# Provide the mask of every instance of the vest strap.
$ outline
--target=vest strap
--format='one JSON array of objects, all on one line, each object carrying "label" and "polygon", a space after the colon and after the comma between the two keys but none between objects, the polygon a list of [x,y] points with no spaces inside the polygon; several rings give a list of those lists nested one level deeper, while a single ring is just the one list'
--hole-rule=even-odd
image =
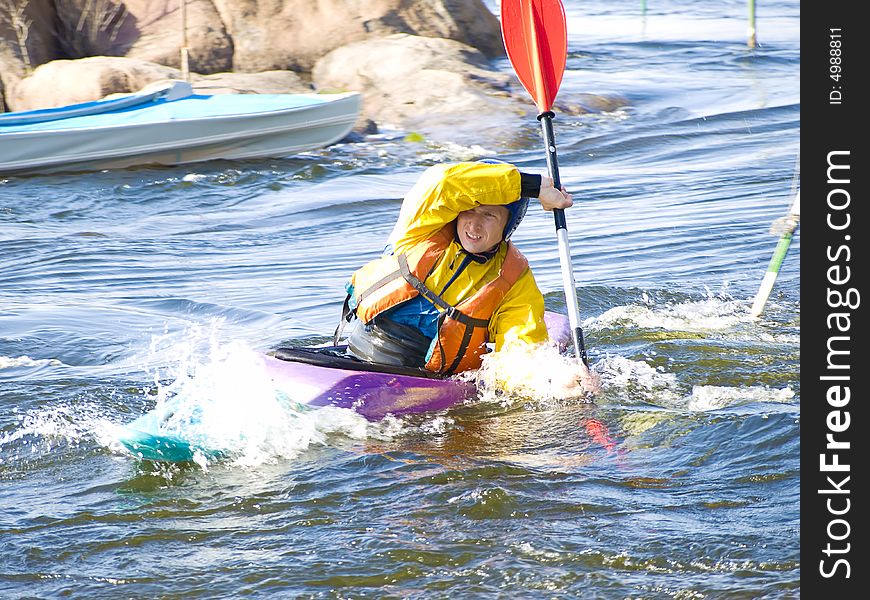
[{"label": "vest strap", "polygon": [[[468,349],[474,330],[474,326],[466,324],[461,342],[459,348],[453,361],[447,371],[448,374],[453,374],[459,365],[465,354]],[[488,327],[489,320],[485,320],[482,327]]]},{"label": "vest strap", "polygon": [[[357,301],[357,305],[362,304],[363,300],[376,291],[404,274],[401,269],[392,272],[383,277],[361,293]],[[400,255],[400,263],[403,255]]]},{"label": "vest strap", "polygon": [[333,342],[334,340],[334,346],[338,346],[340,338],[346,324],[352,320],[354,316],[354,311],[350,309],[349,304],[351,298],[351,294],[347,294],[344,300],[342,310],[342,315],[334,333]]},{"label": "vest strap", "polygon": [[440,308],[444,310],[447,316],[468,326],[477,327],[488,327],[489,320],[474,318],[466,315],[457,309],[457,307],[448,303],[439,295],[434,292],[415,276],[411,272],[405,255],[399,255],[398,259],[402,276],[425,298]]},{"label": "vest strap", "polygon": [[[398,273],[425,298],[440,308],[447,310],[452,307],[444,299],[429,288],[418,278],[411,272],[406,256],[400,253],[397,257],[400,268]],[[395,273],[390,275],[394,278]]]}]

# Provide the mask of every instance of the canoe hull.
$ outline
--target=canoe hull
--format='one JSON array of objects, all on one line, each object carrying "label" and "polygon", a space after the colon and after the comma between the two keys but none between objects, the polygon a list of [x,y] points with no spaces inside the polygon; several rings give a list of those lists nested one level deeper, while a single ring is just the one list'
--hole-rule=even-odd
[{"label": "canoe hull", "polygon": [[245,159],[281,157],[326,146],[343,138],[352,128],[360,111],[360,95],[355,93],[328,95],[237,95],[193,96],[169,101],[164,99],[114,112],[53,120],[45,123],[0,126],[0,173],[20,173],[110,169],[149,164],[174,165],[217,159]]}]

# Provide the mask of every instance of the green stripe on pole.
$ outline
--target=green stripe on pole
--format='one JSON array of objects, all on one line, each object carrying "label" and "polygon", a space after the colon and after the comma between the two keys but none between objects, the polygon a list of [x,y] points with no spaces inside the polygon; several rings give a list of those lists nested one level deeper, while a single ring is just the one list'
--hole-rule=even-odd
[{"label": "green stripe on pole", "polygon": [[756,48],[756,17],[755,0],[748,0],[749,24],[749,29],[748,48]]},{"label": "green stripe on pole", "polygon": [[791,244],[793,236],[791,233],[785,233],[780,239],[776,249],[767,269],[768,272],[779,273],[782,264]]}]

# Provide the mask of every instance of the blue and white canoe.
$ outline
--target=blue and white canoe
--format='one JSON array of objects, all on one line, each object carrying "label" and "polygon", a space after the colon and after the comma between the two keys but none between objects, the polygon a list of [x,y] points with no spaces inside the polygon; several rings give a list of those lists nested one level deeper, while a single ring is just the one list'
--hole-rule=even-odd
[{"label": "blue and white canoe", "polygon": [[276,158],[323,147],[342,139],[350,132],[360,112],[360,95],[355,92],[336,94],[235,94],[197,95],[186,82],[175,81],[147,91],[98,101],[47,109],[0,114],[0,174],[119,168],[147,164],[173,165],[216,159]]}]

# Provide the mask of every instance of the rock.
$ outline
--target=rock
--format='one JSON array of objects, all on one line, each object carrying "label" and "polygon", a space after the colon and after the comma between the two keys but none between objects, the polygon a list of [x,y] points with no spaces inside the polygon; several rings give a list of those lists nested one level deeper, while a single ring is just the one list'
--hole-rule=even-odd
[{"label": "rock", "polygon": [[0,89],[5,88],[7,93],[20,79],[37,66],[58,56],[56,40],[53,34],[54,28],[54,12],[52,0],[0,0]]},{"label": "rock", "polygon": [[626,98],[616,95],[611,94],[607,96],[584,93],[580,93],[566,98],[558,97],[554,103],[553,111],[559,114],[573,116],[591,113],[612,112],[630,104]]},{"label": "rock", "polygon": [[190,76],[195,92],[205,94],[234,93],[259,93],[276,94],[299,93],[313,93],[314,90],[310,83],[304,82],[296,73],[289,71],[268,71],[259,73],[219,73],[202,76],[195,74]]},{"label": "rock", "polygon": [[[448,142],[470,145],[482,143],[504,147],[525,147],[529,144],[538,144],[539,126],[535,119],[538,109],[512,72],[497,72],[482,53],[462,43],[446,39],[395,34],[382,38],[356,42],[334,50],[318,61],[312,72],[312,78],[319,91],[360,91],[363,95],[363,107],[357,130],[364,119],[372,119],[382,126],[421,134],[413,138],[421,141]],[[556,99],[554,110],[561,119],[592,113],[612,111],[629,104],[624,98],[589,94],[563,94]]]},{"label": "rock", "polygon": [[[33,24],[28,42],[33,67],[55,59],[76,59],[94,56],[125,56],[180,68],[182,40],[181,0],[116,0],[112,1],[70,0],[0,0],[0,57],[4,46],[16,48],[14,31],[4,24],[3,2],[22,3],[28,6]],[[187,42],[190,70],[201,74],[232,70],[233,45],[211,0],[186,0],[187,24]]]},{"label": "rock", "polygon": [[[190,69],[192,73],[255,72],[291,69],[307,76],[317,60],[334,49],[351,42],[382,37],[398,32],[452,39],[469,44],[489,56],[504,55],[498,21],[480,0],[186,0],[187,42]],[[181,0],[0,0],[8,6],[24,6],[20,19],[13,19],[13,12],[0,10],[0,75],[9,107],[29,106],[40,101],[29,93],[29,89],[43,87],[37,78],[25,83],[20,91],[12,91],[29,69],[59,59],[76,59],[100,56],[120,56],[173,67],[181,67],[182,25]],[[131,72],[85,76],[86,83],[71,82],[77,91],[52,90],[44,104],[65,103],[67,99],[112,92],[136,83],[139,76]],[[298,90],[306,86],[281,75],[281,83],[273,79],[271,85],[262,81],[256,85]],[[28,23],[27,52],[21,53],[13,24]]]},{"label": "rock", "polygon": [[54,0],[55,35],[58,45],[58,51],[53,59],[75,59],[93,56],[119,56],[125,54],[132,42],[139,34],[138,25],[135,17],[128,9],[125,2],[118,0]]},{"label": "rock", "polygon": [[[97,100],[111,94],[135,92],[156,81],[182,78],[181,70],[140,60],[121,57],[90,57],[85,59],[52,61],[37,68],[31,76],[23,79],[14,88],[13,93],[7,93],[7,103],[11,110],[29,110]],[[191,74],[191,83],[195,93],[209,94],[226,93],[313,93],[313,88],[296,74],[288,71],[273,71],[260,73],[223,73],[207,75]]]},{"label": "rock", "polygon": [[354,127],[351,132],[347,134],[344,138],[340,140],[340,143],[360,143],[365,142],[367,136],[379,133],[378,125],[372,120],[365,117],[358,119]]},{"label": "rock", "polygon": [[5,98],[10,109],[15,111],[54,107],[100,99],[110,94],[136,91],[148,84],[161,79],[180,79],[180,73],[177,69],[143,61],[119,57],[91,57],[77,60],[59,60],[46,63],[35,69],[32,75],[21,80]]},{"label": "rock", "polygon": [[[471,45],[490,57],[504,55],[498,21],[481,0],[185,0],[190,71],[207,74],[229,71],[256,72],[279,69],[308,73],[318,59],[330,51],[347,43],[399,33],[451,39]],[[182,24],[182,0],[0,0],[0,6],[23,7],[23,12],[0,8],[0,76],[9,88],[11,77],[19,78],[40,64],[58,59],[75,59],[93,56],[123,56],[181,68]],[[26,52],[21,53],[14,24],[27,23]]]},{"label": "rock", "polygon": [[498,115],[500,119],[525,116],[529,106],[518,101],[510,75],[492,70],[485,56],[474,48],[453,40],[396,34],[387,37],[349,44],[333,51],[318,61],[312,73],[315,84],[322,91],[359,91],[363,93],[363,117],[394,128],[425,131],[431,135],[440,130],[447,136],[461,136],[474,114]]},{"label": "rock", "polygon": [[213,0],[234,43],[233,68],[238,71],[258,71],[274,69],[288,69],[300,72],[309,72],[317,60],[336,48],[357,41],[400,33],[453,39],[475,47],[488,56],[499,56],[504,54],[498,21],[480,0]]},{"label": "rock", "polygon": [[[160,3],[149,0],[123,0],[128,12],[136,24],[135,29],[123,32],[117,37],[118,49],[129,58],[135,58],[170,66],[181,68],[181,50],[183,39],[181,0],[166,0]],[[211,0],[186,0],[187,41],[189,68],[192,72],[208,74],[233,70],[233,42],[226,30],[220,15]]]}]

